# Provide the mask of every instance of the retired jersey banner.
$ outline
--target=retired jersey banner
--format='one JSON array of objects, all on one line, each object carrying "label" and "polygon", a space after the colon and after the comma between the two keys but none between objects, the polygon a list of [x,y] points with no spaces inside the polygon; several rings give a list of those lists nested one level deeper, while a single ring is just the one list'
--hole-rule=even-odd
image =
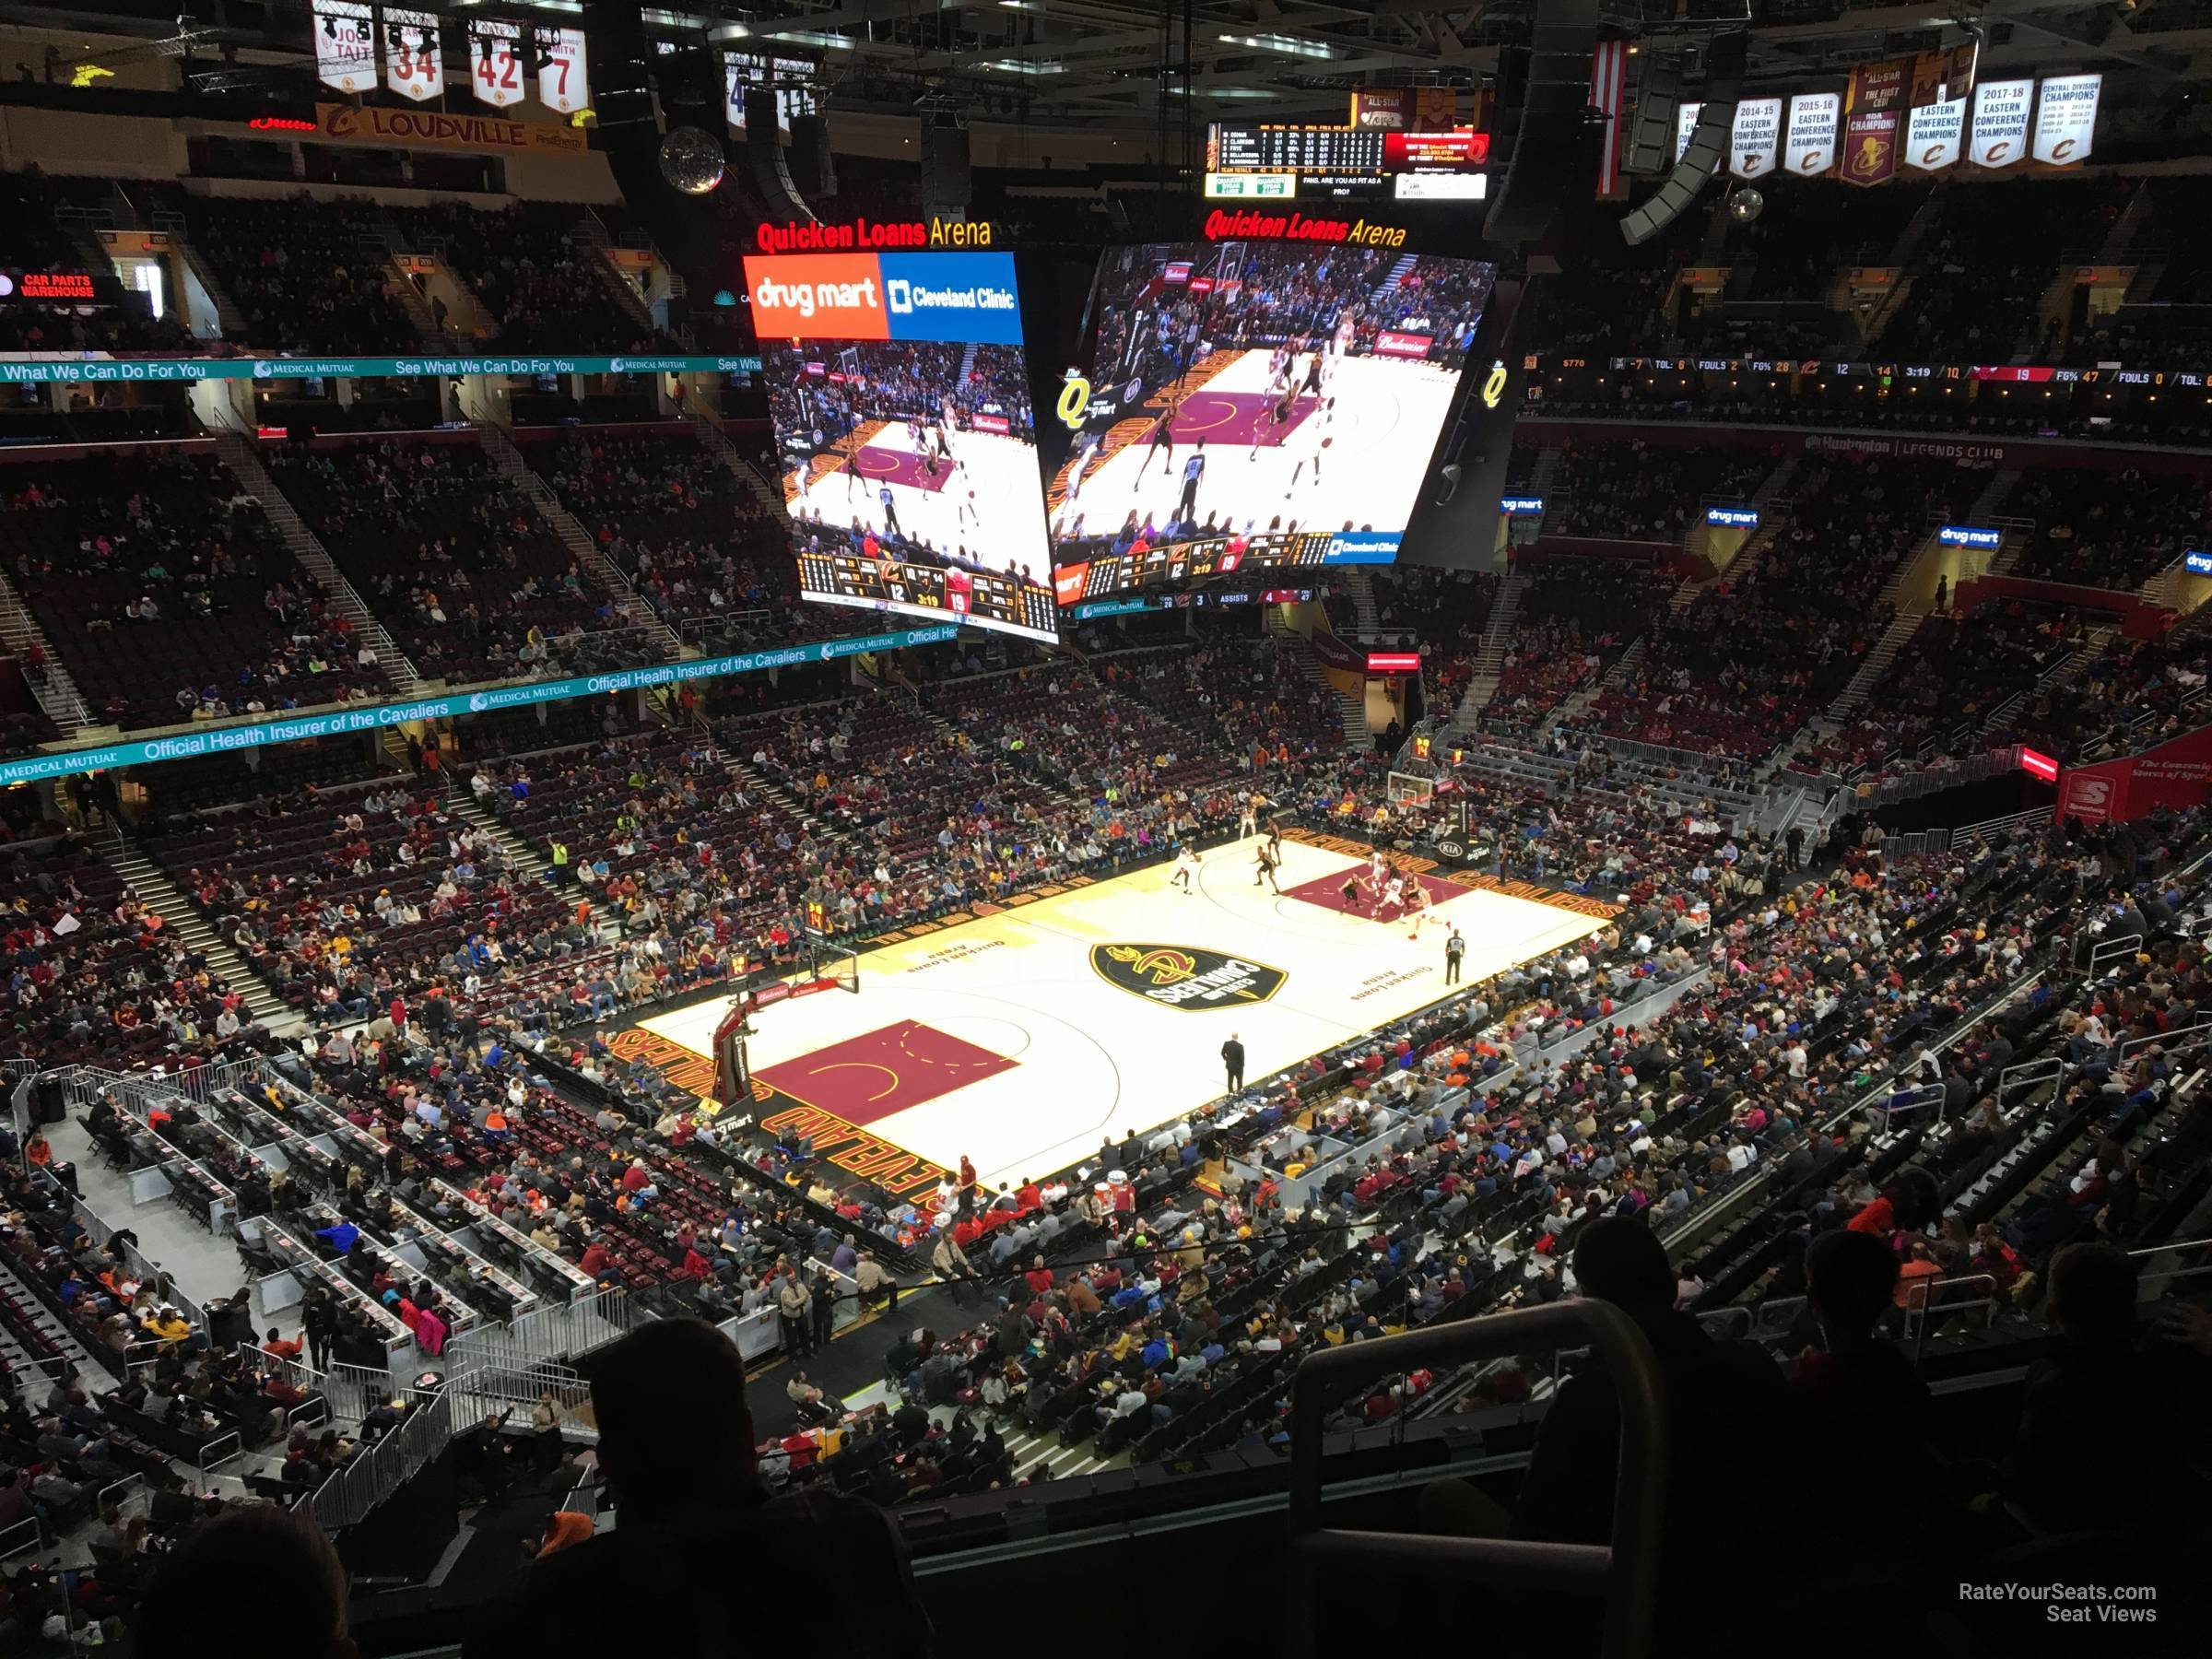
[{"label": "retired jersey banner", "polygon": [[1896,110],[1852,112],[1847,120],[1841,177],[1856,185],[1874,185],[1889,181],[1897,171],[1897,140],[1900,117]]},{"label": "retired jersey banner", "polygon": [[418,10],[386,7],[383,14],[386,84],[394,93],[419,101],[439,97],[442,91],[442,68],[439,20],[435,15]]},{"label": "retired jersey banner", "polygon": [[540,100],[548,108],[566,115],[590,107],[590,95],[585,40],[582,29],[534,25],[534,42],[537,56],[537,83]]},{"label": "retired jersey banner", "polygon": [[488,18],[470,21],[469,29],[472,90],[479,101],[500,110],[513,107],[526,97],[521,34],[522,27],[518,22]]},{"label": "retired jersey banner", "polygon": [[312,18],[318,81],[343,93],[359,93],[373,90],[377,81],[377,54],[371,6],[352,0],[313,0]]},{"label": "retired jersey banner", "polygon": [[1746,179],[1764,177],[1775,169],[1780,148],[1783,106],[1782,98],[1742,99],[1736,106],[1732,130],[1729,171],[1735,176]]},{"label": "retired jersey banner", "polygon": [[2101,74],[2092,73],[2043,79],[2035,118],[2032,157],[2039,163],[2060,167],[2078,165],[2090,156],[2100,92]]},{"label": "retired jersey banner", "polygon": [[1912,109],[1909,119],[1904,164],[1911,168],[1928,172],[1955,166],[1960,156],[1968,100],[1962,98]]},{"label": "retired jersey banner", "polygon": [[1980,84],[1974,95],[1968,155],[1972,164],[1985,170],[2002,170],[2026,159],[2030,112],[2034,100],[2035,83],[2030,79],[2008,79]]},{"label": "retired jersey banner", "polygon": [[1801,94],[1791,98],[1784,162],[1785,171],[1797,176],[1815,177],[1830,171],[1836,163],[1841,96],[1839,92]]}]

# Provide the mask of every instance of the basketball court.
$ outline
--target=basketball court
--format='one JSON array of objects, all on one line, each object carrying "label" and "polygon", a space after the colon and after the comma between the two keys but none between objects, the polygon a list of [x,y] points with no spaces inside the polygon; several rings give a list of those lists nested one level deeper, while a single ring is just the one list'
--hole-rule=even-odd
[{"label": "basketball court", "polygon": [[[1237,1033],[1253,1081],[1444,997],[1448,923],[1467,939],[1464,981],[1472,982],[1597,931],[1612,908],[1463,871],[1424,876],[1433,918],[1411,939],[1408,924],[1347,909],[1340,887],[1366,860],[1358,844],[1321,836],[1284,841],[1280,895],[1254,884],[1254,841],[1209,852],[1189,894],[1171,885],[1172,865],[1043,888],[875,946],[859,958],[858,993],[798,997],[757,1010],[749,1046],[755,1116],[782,1136],[808,1134],[829,1160],[897,1192],[919,1194],[966,1155],[991,1184],[1052,1171],[1131,1132],[1147,1131],[1223,1092],[1222,1041]],[[653,1018],[617,1039],[616,1048],[697,1082],[728,997]]]}]

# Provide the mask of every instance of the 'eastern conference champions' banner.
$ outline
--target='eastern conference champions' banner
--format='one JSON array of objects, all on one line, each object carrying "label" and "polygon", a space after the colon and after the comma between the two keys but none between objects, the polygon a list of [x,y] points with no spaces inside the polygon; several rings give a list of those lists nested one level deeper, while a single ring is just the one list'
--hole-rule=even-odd
[{"label": "'eastern conference champions' banner", "polygon": [[1785,171],[1800,176],[1812,177],[1826,174],[1834,164],[1841,106],[1841,94],[1833,92],[1797,95],[1791,101],[1785,153]]},{"label": "'eastern conference champions' banner", "polygon": [[1781,138],[1783,104],[1780,97],[1740,100],[1735,109],[1732,131],[1730,171],[1736,177],[1747,179],[1763,177],[1775,168]]},{"label": "'eastern conference champions' banner", "polygon": [[1930,172],[1953,166],[1959,158],[1968,100],[1962,98],[1914,108],[1909,117],[1905,160],[1907,167]]},{"label": "'eastern conference champions' banner", "polygon": [[2034,100],[2035,83],[2028,78],[1982,82],[1975,92],[1969,158],[1975,166],[1991,171],[2005,169],[2026,157],[2030,113]]}]

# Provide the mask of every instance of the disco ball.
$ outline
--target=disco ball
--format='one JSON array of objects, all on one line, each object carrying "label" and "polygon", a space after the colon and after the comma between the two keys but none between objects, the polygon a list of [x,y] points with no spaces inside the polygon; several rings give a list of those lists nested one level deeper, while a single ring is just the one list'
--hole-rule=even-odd
[{"label": "disco ball", "polygon": [[1763,194],[1756,188],[1745,187],[1735,191],[1728,197],[1727,206],[1732,218],[1740,222],[1747,223],[1757,219],[1763,211],[1764,202]]},{"label": "disco ball", "polygon": [[681,126],[669,132],[659,147],[658,161],[662,175],[672,187],[688,195],[702,196],[713,192],[724,179],[725,162],[722,148],[710,135],[696,127]]}]

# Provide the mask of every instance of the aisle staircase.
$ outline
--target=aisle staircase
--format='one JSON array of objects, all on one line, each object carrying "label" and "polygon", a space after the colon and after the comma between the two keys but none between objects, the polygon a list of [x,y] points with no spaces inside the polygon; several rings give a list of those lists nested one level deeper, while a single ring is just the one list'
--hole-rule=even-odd
[{"label": "aisle staircase", "polygon": [[135,842],[125,837],[110,819],[98,847],[102,857],[127,883],[132,894],[142,905],[162,916],[165,929],[191,950],[205,958],[210,970],[239,991],[251,1015],[277,1035],[289,1035],[306,1028],[304,1017],[287,1004],[233,946],[223,940],[188,898]]},{"label": "aisle staircase", "polygon": [[1518,607],[1530,578],[1517,571],[1505,576],[1499,583],[1485,632],[1475,660],[1473,674],[1449,728],[1456,735],[1472,730],[1497,689],[1502,672],[1503,660]]},{"label": "aisle staircase", "polygon": [[327,602],[348,622],[356,637],[373,646],[384,675],[401,697],[411,696],[422,678],[285,496],[263,464],[256,440],[237,430],[225,429],[214,435],[218,455],[245,488],[257,499],[286,547],[324,590]]},{"label": "aisle staircase", "polygon": [[477,425],[486,455],[496,472],[526,498],[575,559],[613,598],[626,623],[650,641],[663,661],[672,661],[683,655],[682,642],[675,630],[636,590],[626,574],[605,555],[590,534],[563,506],[555,491],[529,465],[506,431],[496,424],[486,422]]},{"label": "aisle staircase", "polygon": [[1924,619],[1924,612],[1904,611],[1895,616],[1880,638],[1874,643],[1853,677],[1824,712],[1824,719],[1837,723],[1847,722],[1864,703],[1877,685],[1887,676],[1892,664]]},{"label": "aisle staircase", "polygon": [[509,830],[505,824],[478,802],[473,790],[456,775],[445,772],[448,800],[451,809],[477,831],[488,834],[499,843],[516,869],[532,881],[544,878],[549,870],[547,863]]},{"label": "aisle staircase", "polygon": [[785,512],[781,488],[768,478],[740,453],[716,420],[703,415],[694,414],[687,418],[699,435],[701,444],[747,488],[764,510],[775,515]]},{"label": "aisle staircase", "polygon": [[[100,723],[37,621],[6,574],[0,574],[0,641],[22,667],[23,677],[42,710],[65,736],[77,736]],[[46,665],[42,675],[28,665],[34,645]]]},{"label": "aisle staircase", "polygon": [[1335,685],[1329,677],[1309,639],[1283,619],[1281,606],[1269,606],[1268,611],[1268,632],[1278,647],[1289,655],[1303,681],[1325,691],[1338,705],[1347,744],[1352,746],[1371,745],[1373,734],[1362,698]]},{"label": "aisle staircase", "polygon": [[1355,635],[1363,641],[1372,641],[1382,632],[1371,574],[1364,568],[1347,567],[1337,571],[1337,579],[1352,606]]}]

